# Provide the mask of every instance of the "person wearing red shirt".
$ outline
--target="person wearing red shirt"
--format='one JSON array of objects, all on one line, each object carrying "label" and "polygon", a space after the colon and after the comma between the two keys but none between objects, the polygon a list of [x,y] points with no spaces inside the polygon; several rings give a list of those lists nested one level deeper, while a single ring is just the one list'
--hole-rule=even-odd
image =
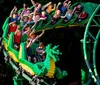
[{"label": "person wearing red shirt", "polygon": [[14,46],[16,50],[19,50],[20,43],[22,34],[20,30],[16,30],[15,34],[14,35]]},{"label": "person wearing red shirt", "polygon": [[83,12],[81,12],[79,16],[78,15],[79,21],[81,21],[87,18],[88,15],[87,14],[84,10]]},{"label": "person wearing red shirt", "polygon": [[12,22],[14,23],[9,24],[9,28],[8,33],[13,32],[15,32],[17,28],[16,22]]}]

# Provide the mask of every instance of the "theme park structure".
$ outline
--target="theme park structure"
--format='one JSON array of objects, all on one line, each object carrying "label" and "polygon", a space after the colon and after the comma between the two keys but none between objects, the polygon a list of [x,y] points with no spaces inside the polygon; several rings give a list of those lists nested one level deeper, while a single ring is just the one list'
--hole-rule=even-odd
[{"label": "theme park structure", "polygon": [[[52,84],[56,82],[51,83],[47,83],[47,79],[54,79],[52,78],[60,79],[65,78],[63,77],[67,76],[67,72],[65,70],[63,71],[56,67],[56,62],[61,59],[58,57],[62,54],[61,53],[58,49],[58,46],[54,46],[54,47],[50,44],[49,43],[46,47],[46,59],[42,62],[33,63],[28,61],[25,47],[25,42],[22,43],[21,42],[19,51],[18,51],[14,49],[14,45],[13,38],[14,40],[14,35],[13,31],[10,35],[8,39],[8,26],[9,16],[5,21],[2,28],[3,32],[2,38],[2,42],[3,52],[5,56],[5,58],[4,58],[6,63],[10,63],[12,67],[16,73],[16,76],[13,77],[14,83],[14,85],[23,85],[23,78],[24,78],[29,81],[30,85],[41,85],[41,83],[44,85],[54,85]],[[76,27],[83,27],[83,25],[86,29],[85,30],[83,39],[81,41],[83,48],[84,60],[88,70],[88,74],[90,75],[91,79],[87,81],[85,78],[85,72],[83,68],[82,71],[82,84],[87,85],[93,80],[96,85],[100,85],[100,81],[96,66],[96,49],[100,34],[100,30],[98,29],[95,34],[91,32],[91,27],[95,27],[100,28],[100,18],[99,20],[100,15],[99,13],[100,9],[100,5],[98,4],[93,3],[89,2],[83,3],[78,2],[74,4],[70,7],[74,7],[74,6],[79,3],[84,7],[83,11],[84,9],[88,14],[88,18],[80,22],[75,22],[78,16],[74,15],[71,20],[66,23],[62,21],[64,20],[62,19],[59,20],[54,24],[53,25],[51,24],[52,18],[50,14],[46,22],[48,23],[44,23],[42,20],[38,22],[38,23],[33,29],[35,28],[36,32],[38,32],[44,30],[50,30],[59,28]],[[90,42],[91,40],[93,44],[92,47],[92,51],[91,55],[93,56],[93,63],[90,63],[89,57],[90,58],[89,52],[90,50],[86,47],[91,46],[90,43]],[[32,46],[32,48],[35,55],[35,50],[38,45],[39,44],[35,43]],[[31,9],[35,8],[33,6],[29,8]],[[28,38],[24,36],[23,39]],[[21,11],[22,9],[18,10]],[[91,66],[92,64],[92,68]]]}]

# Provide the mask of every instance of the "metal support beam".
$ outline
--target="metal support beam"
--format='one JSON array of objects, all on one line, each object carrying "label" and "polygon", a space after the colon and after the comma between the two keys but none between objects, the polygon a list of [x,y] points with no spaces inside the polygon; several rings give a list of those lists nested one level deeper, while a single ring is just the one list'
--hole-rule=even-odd
[{"label": "metal support beam", "polygon": [[100,28],[100,24],[94,19],[93,18],[93,22]]},{"label": "metal support beam", "polygon": [[13,77],[14,85],[23,85],[23,78],[17,74]]},{"label": "metal support beam", "polygon": [[88,30],[88,34],[94,39],[92,40],[96,40],[96,39]]}]

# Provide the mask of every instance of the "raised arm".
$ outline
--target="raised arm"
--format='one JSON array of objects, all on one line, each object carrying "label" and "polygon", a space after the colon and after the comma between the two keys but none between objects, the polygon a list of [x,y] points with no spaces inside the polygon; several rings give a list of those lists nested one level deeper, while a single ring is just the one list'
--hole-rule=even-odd
[{"label": "raised arm", "polygon": [[32,44],[33,43],[37,40],[38,40],[38,36],[36,36],[35,39],[32,40]]},{"label": "raised arm", "polygon": [[40,18],[39,21],[42,20],[46,20],[48,18],[46,17],[44,18]]},{"label": "raised arm", "polygon": [[32,40],[30,40],[26,46],[26,48],[30,47],[30,46],[32,42]]},{"label": "raised arm", "polygon": [[17,30],[16,28],[15,34],[19,31],[21,30],[19,30],[20,26],[21,25],[17,25]]},{"label": "raised arm", "polygon": [[33,29],[31,33],[28,35],[31,36],[34,32],[35,34],[35,29]]},{"label": "raised arm", "polygon": [[26,23],[22,29],[23,31],[25,29],[28,24]]},{"label": "raised arm", "polygon": [[44,9],[49,6],[49,5],[53,3],[51,2],[49,2],[43,6],[42,9],[42,10],[46,10]]},{"label": "raised arm", "polygon": [[22,21],[23,14],[26,8],[24,7],[27,5],[23,4],[23,8],[21,13],[18,19],[19,21],[21,19]]},{"label": "raised arm", "polygon": [[67,15],[67,11],[66,14],[62,16],[61,17],[61,18],[65,18]]},{"label": "raised arm", "polygon": [[36,5],[37,4],[33,1],[35,0],[31,0],[32,5],[35,7]]},{"label": "raised arm", "polygon": [[19,21],[21,19],[22,21],[24,11],[23,9],[18,19]]},{"label": "raised arm", "polygon": [[40,35],[38,35],[38,39],[39,38],[44,34],[45,30],[44,29]]},{"label": "raised arm", "polygon": [[55,3],[53,8],[52,11],[56,10],[56,5]]},{"label": "raised arm", "polygon": [[36,24],[34,22],[34,25],[30,28],[34,30],[31,31],[35,32],[35,29],[33,29]]},{"label": "raised arm", "polygon": [[24,11],[26,8],[26,4],[24,2],[23,7]]},{"label": "raised arm", "polygon": [[10,16],[11,18],[14,11],[16,8],[16,6],[14,6],[14,7],[10,13]]},{"label": "raised arm", "polygon": [[26,46],[26,48],[30,47],[30,45],[36,41],[37,39],[38,41],[38,36],[36,36],[35,39],[31,39]]},{"label": "raised arm", "polygon": [[70,0],[65,0],[63,3],[63,4],[67,2],[68,1]]},{"label": "raised arm", "polygon": [[81,15],[80,15],[77,17],[83,19],[85,17],[81,17]]},{"label": "raised arm", "polygon": [[15,32],[15,34],[19,31],[18,28],[17,28]]},{"label": "raised arm", "polygon": [[59,2],[56,7],[58,10],[59,6],[63,3]]},{"label": "raised arm", "polygon": [[69,9],[71,5],[71,1],[67,1],[69,2],[66,4],[68,4],[67,9]]},{"label": "raised arm", "polygon": [[10,22],[9,25],[10,25],[16,22],[17,21],[12,21],[14,22]]},{"label": "raised arm", "polygon": [[76,9],[76,7],[73,8],[75,9],[73,9],[71,14],[73,15]]}]

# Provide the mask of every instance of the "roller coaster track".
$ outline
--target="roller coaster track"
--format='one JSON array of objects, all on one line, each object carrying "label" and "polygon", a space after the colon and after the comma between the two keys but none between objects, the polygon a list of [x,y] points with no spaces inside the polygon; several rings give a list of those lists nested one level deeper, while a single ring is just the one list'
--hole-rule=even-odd
[{"label": "roller coaster track", "polygon": [[[99,22],[100,18],[100,11],[99,13],[100,9],[100,5],[99,4],[91,16],[86,26],[85,33],[84,32],[83,46],[84,56],[85,62],[87,66],[88,70],[91,75],[91,76],[96,84],[96,85],[100,85],[100,81],[99,76],[97,72],[96,63],[96,51],[98,40],[100,36],[100,21]],[[89,41],[89,40],[93,42],[91,43],[94,43],[92,51],[93,61],[93,70],[89,62],[88,57],[91,57],[89,56],[88,56],[87,51],[88,51],[87,47],[87,43],[85,42]],[[97,32],[97,35],[94,35],[94,34],[90,32],[91,27],[90,27],[93,22],[94,22],[94,26],[95,24],[99,29]],[[95,20],[99,19],[98,20],[98,21]]]},{"label": "roller coaster track", "polygon": [[[100,16],[98,11],[100,11],[100,5],[95,4],[91,3],[88,3],[87,7],[89,5],[94,7],[90,7],[95,9],[90,9],[92,10],[92,14],[90,14],[89,18],[79,23],[75,24],[74,23],[76,19],[75,15],[68,23],[64,23],[62,22],[63,20],[61,19],[56,23],[52,26],[50,25],[51,19],[50,15],[48,20],[48,23],[46,25],[42,26],[43,22],[44,21],[40,21],[36,27],[35,27],[37,32],[43,30],[43,29],[47,30],[49,29],[60,28],[68,26],[71,27],[76,26],[80,26],[80,27],[84,25],[84,26],[86,25],[86,27],[84,35],[83,44],[84,58],[88,69],[90,73],[92,78],[93,78],[95,83],[98,85],[100,85],[100,81],[98,73],[97,74],[96,64],[95,57],[96,59],[95,53],[96,55],[96,48],[100,34],[100,30],[96,32],[98,33],[97,34],[96,36],[94,35],[90,32],[90,28],[91,26],[95,26],[99,28],[100,28],[100,20],[99,18]],[[44,67],[47,63],[49,65],[47,66],[46,66],[48,70],[47,74],[46,72],[45,74],[45,69],[37,71],[35,70],[37,69],[38,69],[39,69],[37,65],[39,65],[40,69],[42,66],[40,64],[34,65],[29,63],[25,58],[26,55],[24,49],[23,51],[24,47],[24,43],[21,43],[20,47],[20,51],[18,53],[17,51],[12,49],[13,45],[12,46],[13,39],[13,35],[15,34],[11,33],[10,36],[9,41],[7,38],[8,23],[9,17],[5,20],[5,22],[2,28],[3,30],[2,43],[4,47],[4,50],[3,50],[5,57],[6,55],[5,60],[9,60],[9,62],[15,70],[17,74],[20,74],[20,72],[22,76],[29,81],[31,85],[35,85],[34,84],[35,79],[37,79],[36,81],[40,82],[35,74],[35,73],[40,76],[40,73],[41,75],[43,70],[43,72],[46,76],[53,77],[56,69],[55,62],[56,60],[52,54],[53,57],[52,58],[48,58],[48,62],[44,62]],[[87,41],[93,41],[94,46],[93,47],[92,51],[93,57],[93,69],[94,67],[93,71],[92,69],[89,62],[88,57],[91,57],[87,55]],[[62,73],[57,67],[58,75]],[[26,70],[28,72],[30,76],[29,76],[26,74],[25,73]],[[43,84],[50,85],[48,84],[43,80],[41,81],[45,83]],[[63,78],[63,76],[58,76],[59,78]],[[14,83],[16,85],[18,85],[15,80]],[[35,71],[31,70],[34,68],[35,68],[37,68],[33,70]],[[17,79],[17,77],[14,77],[14,79]],[[65,70],[63,73],[63,74],[65,73],[66,74]],[[99,24],[97,21],[98,18]],[[73,7],[75,5],[74,3]],[[9,59],[6,58],[9,57]],[[24,70],[22,69],[23,67],[24,69]],[[97,17],[96,19],[94,18]],[[48,45],[47,48],[49,47]],[[32,6],[31,8],[33,8]],[[87,23],[87,25],[85,24]],[[43,66],[43,63],[42,64]]]}]

